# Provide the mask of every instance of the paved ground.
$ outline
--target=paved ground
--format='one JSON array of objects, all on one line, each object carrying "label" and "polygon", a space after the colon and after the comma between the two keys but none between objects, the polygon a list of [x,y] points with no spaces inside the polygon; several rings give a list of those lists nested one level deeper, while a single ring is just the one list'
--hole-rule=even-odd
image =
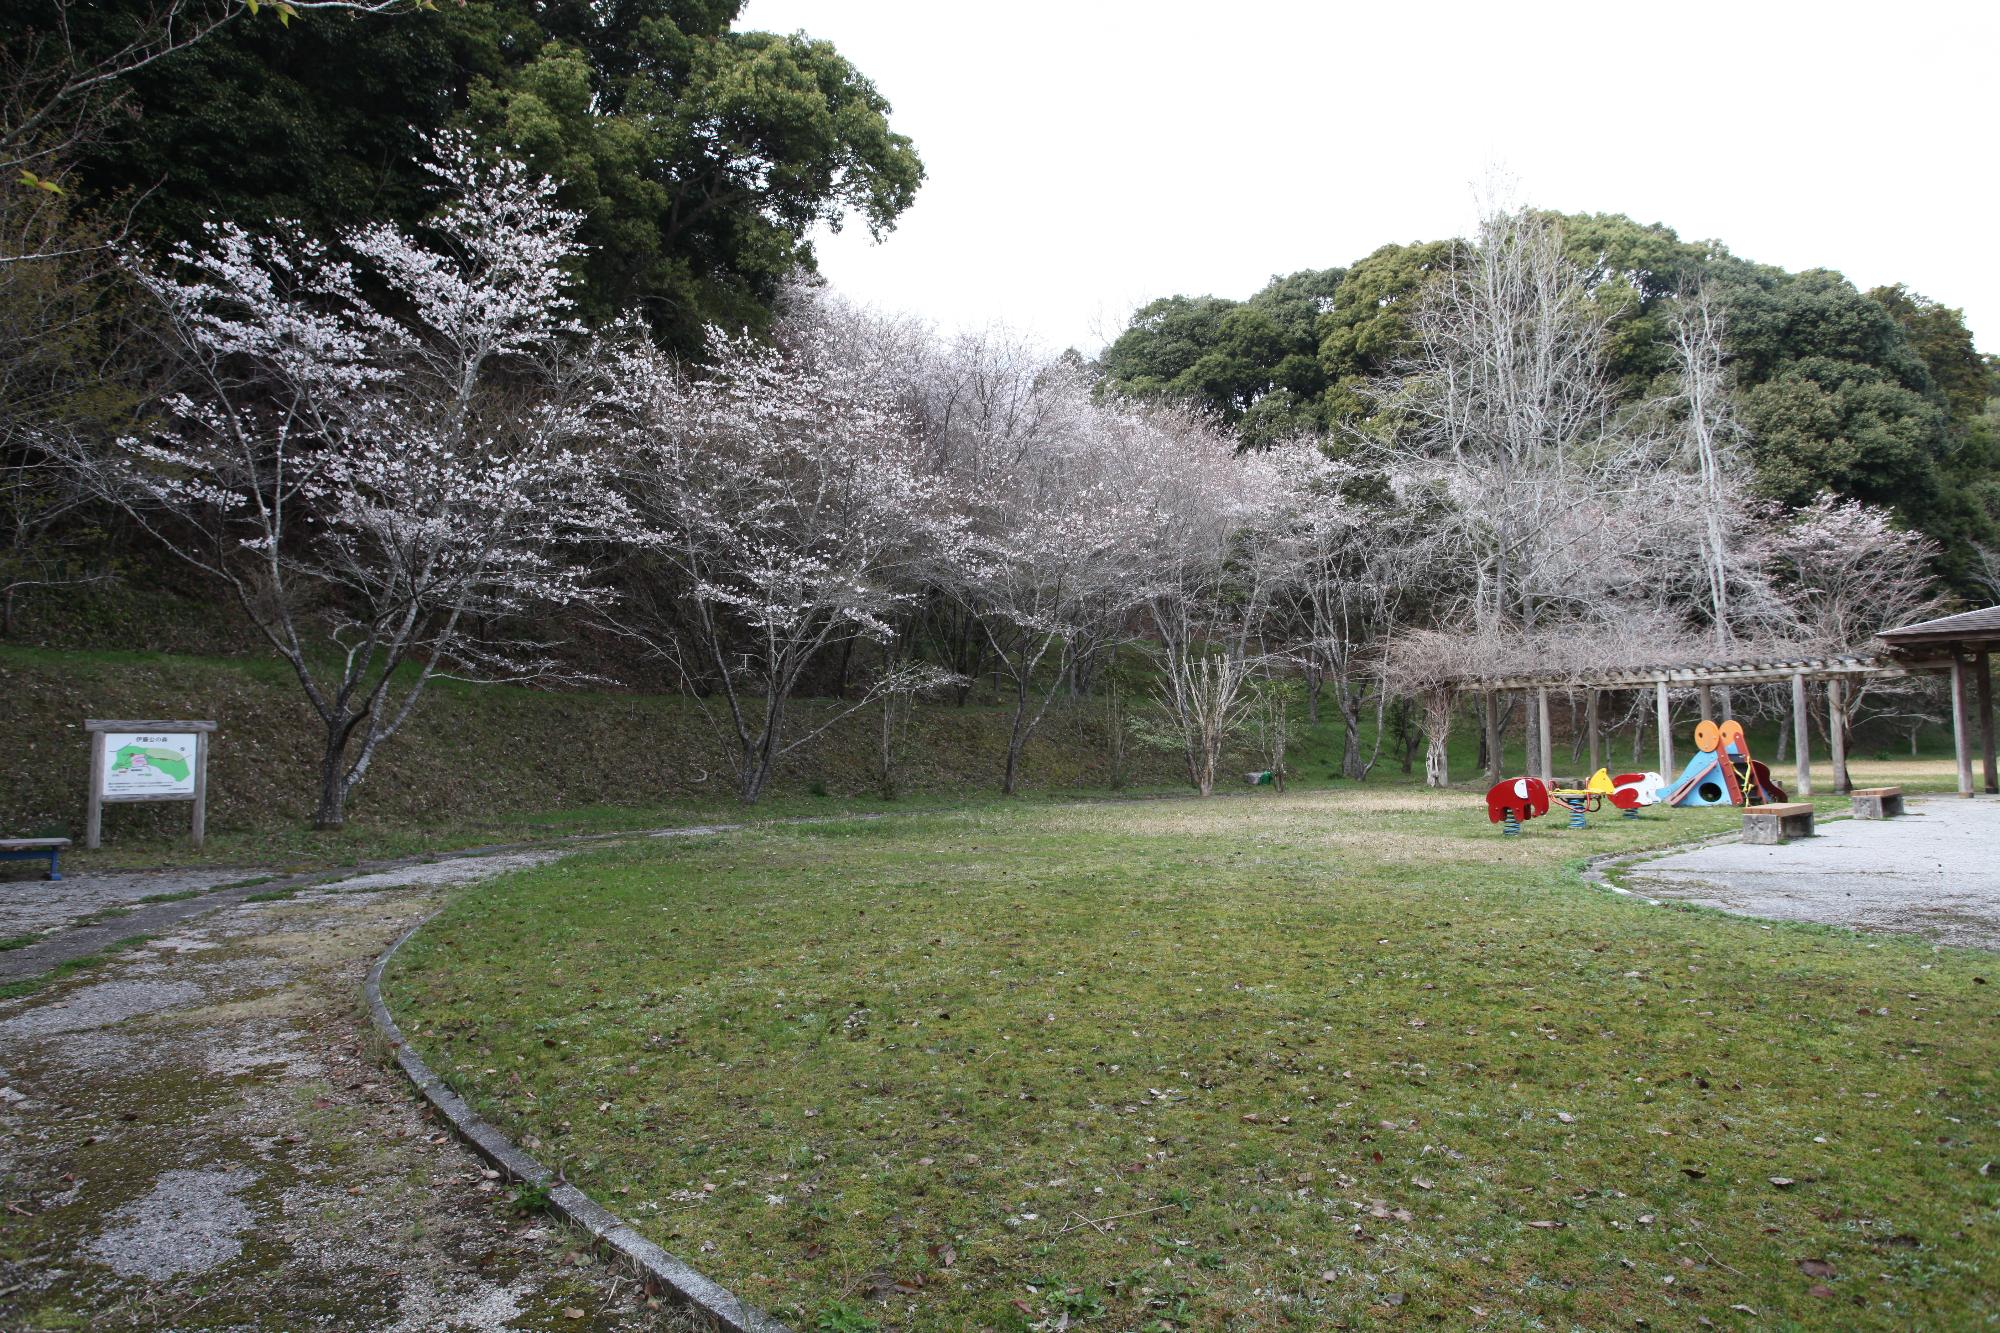
[{"label": "paved ground", "polygon": [[[358,996],[369,963],[402,931],[442,901],[441,886],[548,856],[540,853],[423,865],[257,902],[243,888],[147,907],[110,925],[128,934],[151,913],[187,913],[167,932],[25,998],[0,1003],[0,1329],[496,1330],[661,1328],[678,1323],[580,1248],[579,1237],[519,1207],[473,1156],[428,1119],[377,1046]],[[65,916],[196,886],[161,876],[79,876],[62,884],[11,885],[0,897],[0,934],[34,933],[53,924],[48,895],[62,890]],[[50,934],[47,945],[99,927]]]},{"label": "paved ground", "polygon": [[1776,847],[1727,843],[1670,855],[1634,865],[1620,877],[1627,888],[1653,897],[1688,901],[1746,915],[1920,934],[1945,943],[2000,949],[2000,799],[1939,797],[1911,804],[1911,814],[1900,820],[1822,822],[1817,837]]},{"label": "paved ground", "polygon": [[66,874],[62,881],[46,882],[32,869],[40,863],[7,863],[8,876],[0,881],[0,938],[19,939],[69,925],[80,918],[132,909],[148,898],[162,899],[184,893],[198,893],[254,878],[264,882],[271,877],[251,871],[212,868],[144,873]]}]

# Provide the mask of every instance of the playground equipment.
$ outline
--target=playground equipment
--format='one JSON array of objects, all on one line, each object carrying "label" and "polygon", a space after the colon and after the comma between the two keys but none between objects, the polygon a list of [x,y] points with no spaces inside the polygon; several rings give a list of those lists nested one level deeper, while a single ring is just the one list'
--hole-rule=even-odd
[{"label": "playground equipment", "polygon": [[1787,794],[1773,782],[1767,766],[1753,758],[1742,725],[1731,719],[1718,724],[1706,718],[1696,725],[1694,737],[1698,752],[1673,784],[1658,788],[1658,799],[1672,806],[1760,805],[1785,803]]},{"label": "playground equipment", "polygon": [[1587,814],[1601,809],[1607,801],[1627,818],[1636,818],[1640,808],[1657,802],[1663,781],[1658,773],[1612,775],[1602,767],[1579,788],[1550,788],[1539,779],[1524,777],[1506,780],[1492,787],[1486,795],[1490,822],[1502,823],[1505,835],[1518,835],[1521,822],[1546,813],[1556,804],[1569,810],[1568,828],[1588,827]]},{"label": "playground equipment", "polygon": [[1587,828],[1587,814],[1601,809],[1607,800],[1628,819],[1637,819],[1640,809],[1657,803],[1672,806],[1764,806],[1785,804],[1788,796],[1772,779],[1768,767],[1753,757],[1742,725],[1732,719],[1717,723],[1704,718],[1694,730],[1697,753],[1673,784],[1666,783],[1658,772],[1611,774],[1602,767],[1579,788],[1550,787],[1535,777],[1510,778],[1492,787],[1486,795],[1490,822],[1501,823],[1506,836],[1518,835],[1521,822],[1547,813],[1553,803],[1568,809],[1568,828]]},{"label": "playground equipment", "polygon": [[1534,818],[1547,813],[1550,807],[1548,787],[1540,780],[1531,776],[1505,780],[1493,786],[1487,793],[1489,821],[1503,824],[1503,835],[1518,836],[1521,821]]},{"label": "playground equipment", "polygon": [[1570,814],[1568,825],[1571,829],[1587,827],[1587,813],[1601,808],[1603,801],[1615,793],[1615,783],[1606,769],[1600,768],[1580,789],[1556,788],[1549,794],[1567,807]]},{"label": "playground equipment", "polygon": [[1626,819],[1636,819],[1641,808],[1657,803],[1663,779],[1658,772],[1648,771],[1643,773],[1628,773],[1617,775],[1613,780],[1612,802]]}]

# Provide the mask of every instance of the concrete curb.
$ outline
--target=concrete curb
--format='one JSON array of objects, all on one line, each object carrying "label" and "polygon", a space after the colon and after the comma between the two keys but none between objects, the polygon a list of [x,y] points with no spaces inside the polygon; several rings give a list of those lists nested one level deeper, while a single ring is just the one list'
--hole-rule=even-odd
[{"label": "concrete curb", "polygon": [[363,989],[375,1026],[393,1048],[397,1064],[458,1135],[506,1178],[548,1189],[549,1209],[619,1254],[643,1280],[649,1291],[671,1296],[713,1327],[735,1333],[791,1333],[790,1329],[640,1235],[629,1224],[545,1167],[475,1112],[410,1048],[384,1001],[380,987],[385,968],[403,944],[435,916],[435,912],[416,923],[390,946],[370,969]]}]

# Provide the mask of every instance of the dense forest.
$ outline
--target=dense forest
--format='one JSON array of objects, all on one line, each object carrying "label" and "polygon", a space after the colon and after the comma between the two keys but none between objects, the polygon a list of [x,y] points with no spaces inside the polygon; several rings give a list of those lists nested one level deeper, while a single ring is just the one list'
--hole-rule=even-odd
[{"label": "dense forest", "polygon": [[[1627,406],[1671,391],[1671,315],[1681,297],[1698,289],[1711,293],[1726,321],[1725,349],[1758,495],[1790,507],[1827,492],[1884,507],[1937,541],[1939,573],[1975,598],[1993,596],[1980,553],[2000,546],[2000,361],[1977,350],[1960,311],[1896,285],[1863,293],[1838,273],[1819,269],[1796,274],[1736,257],[1719,241],[1683,241],[1672,229],[1614,214],[1557,216],[1568,258],[1583,271],[1611,326],[1608,367]],[[1412,353],[1410,311],[1426,285],[1467,260],[1465,240],[1387,244],[1349,266],[1282,275],[1245,300],[1176,294],[1144,305],[1100,359],[1108,383],[1125,394],[1190,398],[1210,406],[1255,449],[1304,429],[1338,443],[1368,430],[1373,408],[1364,386]]]}]

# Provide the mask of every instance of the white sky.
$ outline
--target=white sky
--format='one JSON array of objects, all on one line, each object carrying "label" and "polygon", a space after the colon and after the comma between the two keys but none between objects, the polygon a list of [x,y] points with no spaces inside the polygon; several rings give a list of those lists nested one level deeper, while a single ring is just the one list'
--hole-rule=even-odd
[{"label": "white sky", "polygon": [[1934,0],[1683,3],[1317,3],[1277,0],[1008,0],[748,0],[738,26],[829,38],[893,103],[892,125],[913,138],[929,173],[913,207],[879,247],[857,226],[819,243],[824,274],[852,298],[925,315],[946,329],[1001,322],[1093,353],[1143,301],[1176,292],[1246,297],[1275,273],[1350,264],[1383,243],[1464,235],[1475,213],[1474,190],[1500,170],[1521,202],[1568,211],[1621,212],[1786,268],[1833,267],[1865,288],[1895,281],[1963,310],[1983,350],[2000,351],[2000,268],[1992,244],[2000,203],[1994,159],[2000,6]]}]

